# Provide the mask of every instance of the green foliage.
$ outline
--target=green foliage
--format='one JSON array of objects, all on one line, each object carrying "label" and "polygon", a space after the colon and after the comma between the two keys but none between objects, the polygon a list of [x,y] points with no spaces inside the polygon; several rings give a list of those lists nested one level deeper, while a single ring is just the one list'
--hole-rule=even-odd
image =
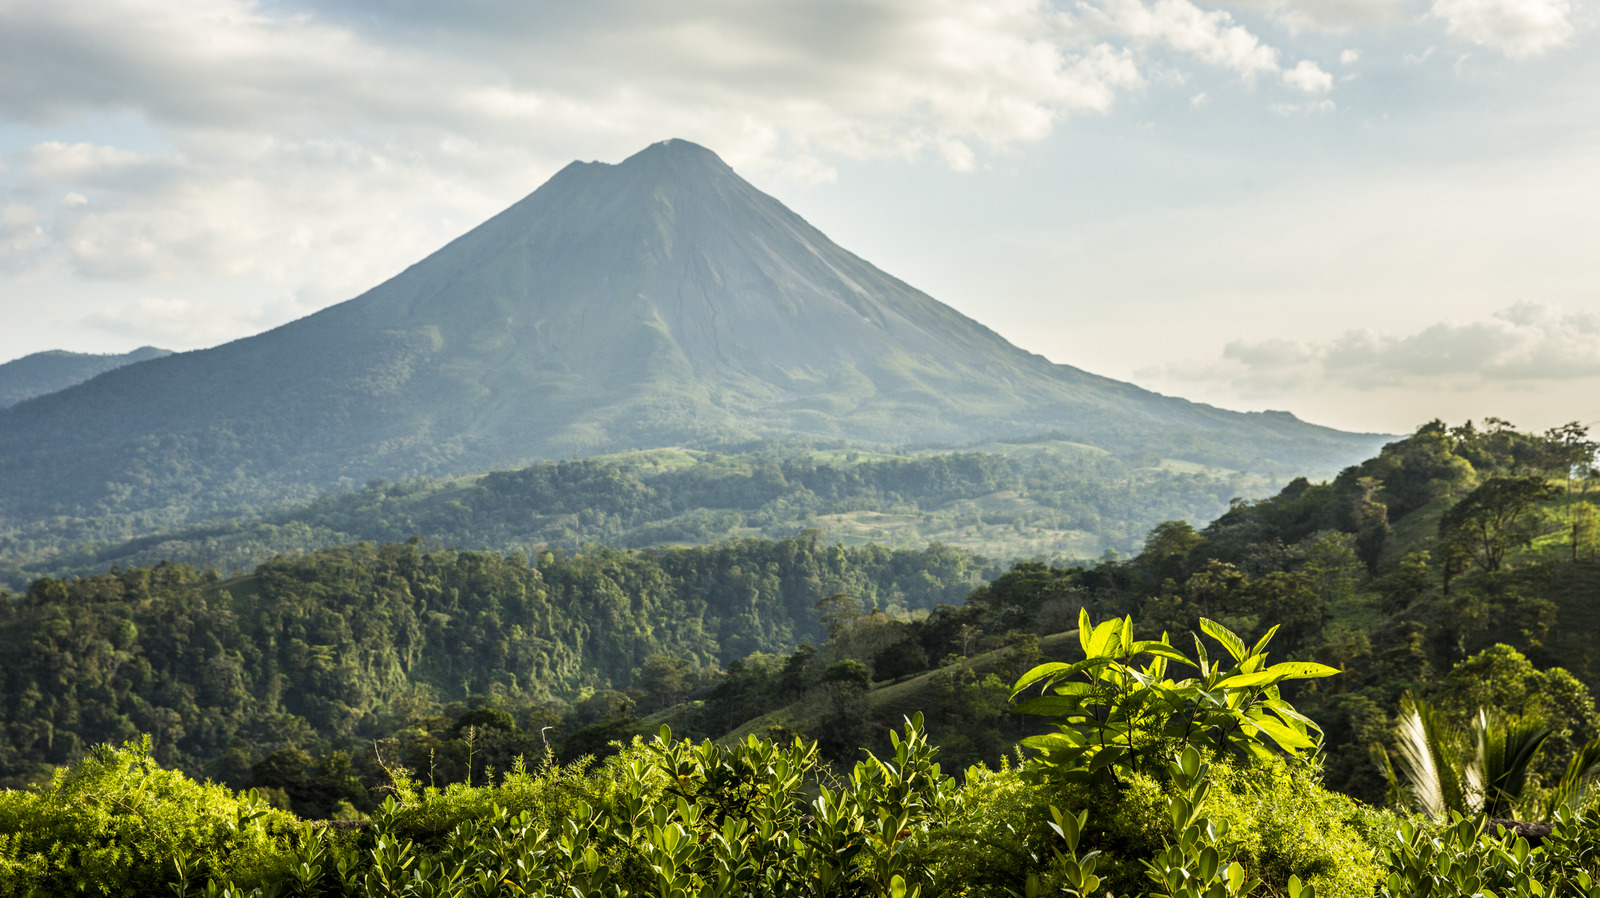
[{"label": "green foliage", "polygon": [[[1134,640],[1132,618],[1106,620],[1095,627],[1085,609],[1080,616],[1079,635],[1085,658],[1080,662],[1040,664],[1015,683],[1014,696],[1037,684],[1045,694],[1019,704],[1018,712],[1048,716],[1060,732],[1026,739],[1023,744],[1044,752],[1047,762],[1069,776],[1106,776],[1115,781],[1119,770],[1149,772],[1164,766],[1165,760],[1195,745],[1250,761],[1266,760],[1279,751],[1297,759],[1308,757],[1317,748],[1318,728],[1279,696],[1279,683],[1336,674],[1336,669],[1312,662],[1286,662],[1267,666],[1265,648],[1273,631],[1248,648],[1234,632],[1203,618],[1200,627],[1226,651],[1233,663],[1213,662],[1198,635],[1194,660],[1174,648],[1164,635],[1160,640]],[[1166,676],[1172,662],[1195,669],[1199,676],[1178,680]]]},{"label": "green foliage", "polygon": [[1590,690],[1563,667],[1539,669],[1525,655],[1502,643],[1489,647],[1453,666],[1431,695],[1436,706],[1460,726],[1482,709],[1492,709],[1503,717],[1541,721],[1552,729],[1543,757],[1548,761],[1537,764],[1535,770],[1546,784],[1558,777],[1564,759],[1570,757],[1581,745],[1600,734],[1600,722]]},{"label": "green foliage", "polygon": [[383,830],[397,837],[433,847],[444,843],[452,832],[465,825],[495,818],[502,813],[538,827],[553,830],[580,813],[581,806],[602,804],[614,794],[614,784],[604,773],[589,777],[584,761],[571,765],[552,764],[529,768],[519,760],[498,782],[477,787],[456,782],[444,788],[425,788],[414,794],[390,799],[374,811],[374,819],[379,821]]},{"label": "green foliage", "polygon": [[1457,664],[1434,690],[1434,703],[1404,695],[1399,709],[1397,750],[1392,768],[1380,749],[1393,789],[1406,793],[1406,803],[1438,820],[1451,813],[1504,817],[1560,804],[1585,791],[1592,774],[1584,745],[1595,729],[1595,709],[1588,689],[1560,667],[1541,671],[1509,646],[1495,645]]},{"label": "green foliage", "polygon": [[[433,728],[439,704],[488,694],[523,709],[530,729],[520,735],[478,720],[474,737],[502,773],[517,754],[540,755],[542,726],[553,725],[557,743],[568,734],[560,710],[544,721],[532,720],[540,703],[557,705],[588,693],[643,687],[655,708],[678,701],[710,670],[755,651],[782,651],[821,634],[812,608],[821,597],[846,591],[871,605],[926,608],[970,589],[983,572],[982,560],[939,546],[920,551],[826,546],[807,536],[774,543],[746,539],[713,547],[635,551],[596,549],[576,557],[546,552],[531,566],[521,556],[424,548],[420,544],[357,545],[267,561],[251,577],[222,582],[185,566],[167,564],[69,580],[40,579],[10,613],[0,634],[0,653],[10,659],[0,693],[0,777],[27,778],[39,763],[71,763],[88,745],[151,733],[159,761],[239,786],[251,784],[252,767],[280,748],[344,750],[362,764],[373,737],[398,736],[416,749],[404,762],[437,786],[483,773],[481,764],[466,765],[463,729],[454,718]],[[262,781],[259,785],[294,791],[294,782]],[[322,790],[328,803],[353,799]],[[439,765],[424,760],[434,749]]]},{"label": "green foliage", "polygon": [[1203,805],[1211,789],[1210,768],[1194,746],[1187,746],[1172,766],[1172,793],[1167,800],[1167,815],[1171,823],[1169,840],[1164,848],[1149,859],[1140,859],[1157,894],[1173,898],[1228,898],[1249,894],[1260,882],[1250,878],[1240,861],[1227,862],[1217,845],[1229,835],[1231,827],[1224,821],[1216,821],[1204,815]]},{"label": "green foliage", "polygon": [[[1402,701],[1398,723],[1399,738],[1397,761],[1392,767],[1383,756],[1393,792],[1406,794],[1410,804],[1436,821],[1453,814],[1501,818],[1510,817],[1530,807],[1529,773],[1552,731],[1549,725],[1538,719],[1507,718],[1500,713],[1479,708],[1464,730],[1452,724],[1437,708],[1408,694]],[[1581,772],[1574,774],[1573,789],[1587,775]]]},{"label": "green foliage", "polygon": [[[638,742],[591,776],[583,798],[564,791],[561,802],[515,812],[499,800],[507,791],[532,794],[574,781],[549,778],[509,781],[498,787],[427,796],[414,806],[388,804],[375,820],[371,851],[355,863],[340,866],[337,876],[348,894],[469,894],[486,884],[521,895],[795,895],[920,895],[932,884],[928,854],[929,833],[945,822],[954,785],[942,775],[914,719],[888,759],[871,758],[857,765],[837,786],[821,785],[809,801],[805,795],[821,762],[814,747],[796,741],[786,746],[752,738],[731,746],[674,741],[665,729],[651,742]],[[423,842],[413,838],[418,818],[430,820]],[[447,833],[437,835],[453,814],[457,819]],[[470,796],[481,804],[466,813]]]},{"label": "green foliage", "polygon": [[1448,565],[1454,564],[1458,570],[1466,564],[1476,562],[1488,573],[1500,570],[1507,551],[1512,547],[1528,543],[1536,533],[1528,526],[1528,512],[1534,507],[1559,495],[1559,490],[1542,476],[1492,477],[1469,493],[1447,511],[1439,521],[1439,540]]},{"label": "green foliage", "polygon": [[[1511,540],[1497,572],[1477,561],[1442,594],[1439,521],[1483,482],[1548,474],[1543,437],[1431,425],[1327,485],[1299,481],[1268,501],[1240,503],[1203,531],[1175,522],[1152,533],[1141,556],[1082,568],[1025,562],[954,604],[985,569],[951,549],[906,553],[818,546],[816,537],[700,549],[503,556],[405,546],[357,547],[274,561],[254,577],[225,583],[177,564],[71,580],[42,579],[5,607],[0,646],[9,656],[0,761],[17,783],[48,761],[78,758],[96,733],[155,733],[155,757],[243,784],[309,815],[372,818],[348,836],[281,831],[292,879],[335,893],[470,893],[521,862],[515,882],[552,891],[749,888],[733,857],[765,857],[763,870],[811,869],[826,845],[833,874],[794,881],[792,894],[866,894],[1227,893],[1259,879],[1258,895],[1367,895],[1393,871],[1409,878],[1423,862],[1447,868],[1434,893],[1472,883],[1497,894],[1579,883],[1596,839],[1589,813],[1600,757],[1583,652],[1566,652],[1575,675],[1554,666],[1553,641],[1581,639],[1590,566],[1572,561],[1562,495],[1533,504],[1518,521],[1556,527],[1525,546]],[[1520,860],[1514,841],[1414,824],[1352,804],[1325,784],[1382,799],[1368,749],[1393,742],[1391,714],[1407,690],[1434,700],[1464,809],[1554,814],[1569,823]],[[921,706],[944,759],[986,760],[958,786],[934,773],[907,787],[903,764],[886,724]],[[1003,715],[1010,684],[1031,671],[1053,705],[1031,719],[1056,727],[1049,756],[1002,763],[1030,721]],[[742,738],[727,746],[632,739],[668,719],[680,733],[785,732],[784,747]],[[386,763],[394,799],[379,806],[365,793]],[[1191,656],[1164,635],[1192,627],[1202,631]],[[774,822],[769,845],[739,823],[763,815]],[[594,767],[554,762],[610,750],[621,752]],[[1076,616],[1079,656],[1054,635]],[[1263,656],[1269,639],[1290,661],[1272,666]],[[791,726],[821,738],[795,747]],[[854,764],[864,745],[884,760]],[[1339,665],[1345,677],[1305,679]]]},{"label": "green foliage", "polygon": [[93,894],[127,896],[158,894],[170,882],[200,884],[210,877],[252,887],[279,881],[286,875],[292,816],[270,808],[253,793],[237,795],[220,786],[196,783],[176,772],[159,768],[150,758],[148,740],[119,747],[100,746],[73,768],[60,770],[47,786],[36,792],[0,791],[0,895],[41,896]]},{"label": "green foliage", "polygon": [[[1546,846],[1481,834],[1474,823],[1433,828],[1364,807],[1321,786],[1318,768],[1281,743],[1271,752],[1246,751],[1206,758],[1225,741],[1168,742],[1174,752],[1135,769],[1126,755],[1102,765],[1121,769],[1117,779],[1062,775],[1063,757],[968,770],[963,784],[944,776],[918,714],[892,736],[890,752],[832,774],[815,743],[747,738],[725,745],[674,739],[664,726],[653,740],[637,739],[598,767],[520,764],[493,783],[417,789],[400,781],[366,824],[345,833],[296,823],[251,795],[238,796],[155,767],[144,747],[100,750],[42,792],[0,792],[0,856],[12,894],[68,894],[99,889],[102,894],[433,896],[805,896],[1004,896],[1146,894],[1186,898],[1239,896],[1570,895],[1593,896],[1600,820],[1581,797],[1559,808]],[[1256,677],[1237,689],[1278,685],[1289,672],[1264,663],[1233,669],[1262,653],[1213,624],[1206,635],[1227,647],[1235,662],[1200,702],[1247,709],[1252,696],[1221,686],[1231,677]],[[1132,657],[1131,620],[1081,630],[1085,654]],[[514,714],[483,705],[456,713],[457,729],[519,727]],[[1211,669],[1202,643],[1193,666],[1205,676]],[[776,676],[782,665],[756,658],[753,668]],[[838,681],[849,681],[860,664],[840,662]],[[1079,771],[1095,760],[1078,754]]]},{"label": "green foliage", "polygon": [[1388,872],[1378,898],[1444,898],[1448,896],[1493,896],[1589,898],[1600,894],[1600,854],[1595,853],[1600,841],[1600,818],[1593,809],[1578,811],[1562,808],[1553,816],[1551,832],[1537,849],[1517,835],[1485,832],[1483,820],[1455,817],[1443,826],[1433,827],[1408,820],[1400,822],[1397,841],[1382,848],[1380,858]]}]

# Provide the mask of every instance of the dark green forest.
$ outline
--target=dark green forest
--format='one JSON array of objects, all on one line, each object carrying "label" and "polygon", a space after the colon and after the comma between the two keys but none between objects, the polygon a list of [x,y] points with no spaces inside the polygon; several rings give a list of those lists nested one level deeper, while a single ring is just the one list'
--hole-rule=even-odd
[{"label": "dark green forest", "polygon": [[1153,525],[1168,519],[1207,520],[1224,510],[1232,497],[1262,493],[1269,487],[1263,477],[1166,461],[1155,455],[1116,455],[1052,438],[963,451],[892,455],[857,450],[653,451],[533,466],[467,478],[373,483],[292,509],[127,539],[149,520],[65,518],[0,530],[0,584],[21,592],[33,578],[100,572],[115,564],[133,568],[168,561],[224,571],[247,571],[273,555],[362,541],[393,542],[417,537],[444,545],[536,554],[550,547],[576,551],[590,544],[632,549],[665,544],[704,544],[741,536],[783,539],[803,529],[820,529],[833,541],[919,547],[935,541],[996,557],[1098,558],[1108,549],[1130,553]]},{"label": "dark green forest", "polygon": [[5,715],[0,775],[16,785],[76,758],[91,744],[153,735],[157,761],[239,786],[250,784],[251,768],[276,748],[357,747],[436,714],[441,704],[483,695],[529,707],[576,702],[597,692],[617,695],[667,657],[696,677],[755,652],[783,652],[823,637],[813,606],[831,594],[846,594],[896,617],[959,601],[993,569],[983,558],[937,546],[918,551],[824,545],[809,534],[780,542],[740,540],[709,547],[632,551],[595,548],[575,557],[549,551],[530,562],[522,556],[426,548],[416,543],[362,544],[273,559],[247,577],[223,580],[185,565],[158,565],[66,580],[43,579],[1,604],[0,714]]}]

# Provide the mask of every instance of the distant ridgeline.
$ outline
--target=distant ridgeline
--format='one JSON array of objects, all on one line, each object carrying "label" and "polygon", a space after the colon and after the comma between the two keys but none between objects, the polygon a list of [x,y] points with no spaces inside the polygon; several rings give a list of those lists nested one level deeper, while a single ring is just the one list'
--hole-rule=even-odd
[{"label": "distant ridgeline", "polygon": [[244,784],[264,749],[364,737],[392,730],[439,701],[491,693],[527,702],[628,685],[648,656],[664,654],[714,668],[756,651],[784,651],[824,636],[814,605],[836,592],[897,614],[960,601],[995,568],[965,552],[937,547],[914,551],[824,546],[809,537],[776,542],[736,541],[709,548],[632,551],[593,549],[575,558],[548,552],[531,566],[521,556],[425,549],[415,544],[359,545],[269,561],[246,578],[223,581],[185,566],[138,568],[67,581],[44,579],[0,607],[0,734],[0,782],[18,782],[44,765],[75,759],[88,745],[152,734],[162,763]]},{"label": "distant ridgeline", "polygon": [[102,373],[134,363],[171,355],[169,350],[146,346],[124,354],[98,354],[67,352],[58,350],[35,353],[0,365],[0,409],[12,406],[24,400],[52,393],[89,380]]},{"label": "distant ridgeline", "polygon": [[1225,510],[1230,499],[1264,494],[1273,484],[1264,477],[1173,462],[1151,453],[1115,455],[1083,445],[1043,439],[1034,442],[984,445],[973,451],[889,455],[871,452],[774,450],[729,454],[706,451],[659,450],[536,466],[466,478],[373,483],[363,490],[333,495],[288,511],[216,522],[126,541],[123,528],[110,522],[50,522],[0,533],[0,585],[21,592],[34,577],[98,572],[113,564],[132,566],[179,561],[222,571],[246,570],[276,554],[360,541],[404,541],[414,537],[448,546],[534,553],[548,547],[704,544],[737,536],[788,537],[804,529],[821,530],[826,541],[911,546],[940,542],[999,558],[1095,559],[1109,550],[1134,552],[1150,527],[1167,520],[1206,521]]}]

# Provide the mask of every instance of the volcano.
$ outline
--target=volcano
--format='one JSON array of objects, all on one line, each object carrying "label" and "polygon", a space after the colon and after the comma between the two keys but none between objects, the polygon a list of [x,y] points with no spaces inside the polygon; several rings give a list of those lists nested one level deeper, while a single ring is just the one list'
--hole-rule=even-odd
[{"label": "volcano", "polygon": [[8,520],[166,510],[187,517],[290,501],[372,478],[456,474],[633,448],[802,440],[872,445],[955,444],[1049,432],[1111,451],[1137,451],[1248,470],[1331,470],[1371,453],[1380,438],[1313,426],[1282,412],[1236,413],[1151,392],[1034,355],[846,250],[696,144],[670,139],[616,164],[573,162],[527,197],[371,291],[285,326],[217,347],[144,361],[0,411],[0,506]]}]

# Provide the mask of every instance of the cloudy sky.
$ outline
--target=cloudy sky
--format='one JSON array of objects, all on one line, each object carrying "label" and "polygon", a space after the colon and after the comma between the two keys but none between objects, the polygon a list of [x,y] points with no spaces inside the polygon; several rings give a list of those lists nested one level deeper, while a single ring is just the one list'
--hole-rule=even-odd
[{"label": "cloudy sky", "polygon": [[1594,0],[686,0],[466,0],[448,5],[420,0],[0,0],[0,361],[51,348],[110,353],[148,344],[191,350],[257,332],[358,294],[529,192],[571,159],[617,161],[655,140],[677,136],[704,144],[851,250],[1051,359],[1225,407],[1284,410],[1345,429],[1404,431],[1427,419],[1499,416],[1529,428],[1600,419],[1600,22]]}]

